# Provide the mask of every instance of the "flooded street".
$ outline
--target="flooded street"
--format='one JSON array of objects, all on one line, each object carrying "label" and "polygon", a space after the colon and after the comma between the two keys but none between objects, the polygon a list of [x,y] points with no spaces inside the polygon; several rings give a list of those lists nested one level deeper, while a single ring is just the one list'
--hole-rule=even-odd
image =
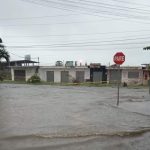
[{"label": "flooded street", "polygon": [[116,106],[117,90],[115,87],[85,87],[38,85],[0,84],[0,150],[93,150],[116,150],[149,150],[150,136],[150,97],[148,93],[148,89],[143,88],[138,89],[120,88],[120,103],[119,107]]}]

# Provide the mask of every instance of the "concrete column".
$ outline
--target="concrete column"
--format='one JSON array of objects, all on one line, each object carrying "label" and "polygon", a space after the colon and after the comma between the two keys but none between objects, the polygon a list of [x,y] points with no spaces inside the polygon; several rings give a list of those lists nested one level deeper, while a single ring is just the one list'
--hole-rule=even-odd
[{"label": "concrete column", "polygon": [[14,70],[15,69],[11,68],[11,76],[13,82],[14,80]]}]

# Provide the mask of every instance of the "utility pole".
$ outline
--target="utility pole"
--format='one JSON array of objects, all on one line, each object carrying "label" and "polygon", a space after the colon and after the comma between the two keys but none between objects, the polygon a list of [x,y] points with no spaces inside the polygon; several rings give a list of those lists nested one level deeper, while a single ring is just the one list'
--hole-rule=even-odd
[{"label": "utility pole", "polygon": [[[150,46],[147,46],[143,48],[143,50],[150,50]],[[149,95],[150,95],[150,79],[148,80],[148,86],[149,86]],[[149,77],[150,78],[150,77]]]},{"label": "utility pole", "polygon": [[38,58],[38,67],[39,65],[39,56]]}]

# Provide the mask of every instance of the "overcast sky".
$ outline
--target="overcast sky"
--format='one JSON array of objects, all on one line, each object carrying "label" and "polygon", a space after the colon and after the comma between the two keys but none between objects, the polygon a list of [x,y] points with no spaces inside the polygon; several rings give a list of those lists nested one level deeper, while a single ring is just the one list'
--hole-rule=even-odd
[{"label": "overcast sky", "polygon": [[1,7],[0,12],[0,36],[11,56],[11,60],[17,60],[24,59],[24,55],[30,54],[33,60],[37,61],[37,57],[39,57],[41,65],[53,65],[57,60],[66,61],[72,60],[75,61],[80,61],[89,63],[96,62],[106,65],[113,64],[113,56],[116,52],[121,51],[126,55],[126,62],[122,65],[140,65],[144,63],[150,63],[150,51],[143,51],[143,47],[150,45],[150,0],[75,0],[0,0]]}]

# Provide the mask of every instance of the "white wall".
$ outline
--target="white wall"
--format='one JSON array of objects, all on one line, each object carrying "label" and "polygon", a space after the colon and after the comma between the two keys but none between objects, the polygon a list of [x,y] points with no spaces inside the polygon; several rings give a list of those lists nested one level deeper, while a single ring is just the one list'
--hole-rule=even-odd
[{"label": "white wall", "polygon": [[35,74],[36,68],[28,68],[24,69],[26,70],[26,78],[25,76],[26,81],[32,76]]},{"label": "white wall", "polygon": [[85,80],[88,79],[90,79],[90,69],[88,68],[86,69],[85,70]]},{"label": "white wall", "polygon": [[42,81],[46,81],[46,69],[44,68],[39,68],[39,73],[38,74]]},{"label": "white wall", "polygon": [[34,67],[13,67],[15,68],[11,68],[11,71],[12,81],[14,81],[14,70],[25,70],[25,79],[26,81],[32,76],[35,74],[36,68]]},{"label": "white wall", "polygon": [[[90,69],[88,68],[73,68],[57,67],[59,68],[55,67],[40,67],[39,70],[38,75],[41,79],[43,81],[47,81],[47,74],[46,76],[47,71],[54,71],[54,82],[58,83],[61,82],[61,71],[69,71],[69,82],[72,82],[73,79],[76,79],[76,71],[83,71],[85,72],[85,76],[84,79],[87,80],[85,79],[90,79]],[[14,67],[16,68],[11,68],[11,72],[13,82],[14,80],[14,71],[15,69],[20,70],[25,70],[26,74],[26,78],[25,76],[26,81],[32,76],[35,74],[36,68],[37,67]]]},{"label": "white wall", "polygon": [[61,82],[61,71],[59,70],[54,70],[54,82],[58,83]]},{"label": "white wall", "polygon": [[41,68],[43,67],[39,68],[39,75],[42,81],[47,81],[47,71],[54,71],[54,82],[60,82],[61,81],[61,77],[60,70],[54,69],[56,68],[52,68],[46,67],[48,68]]},{"label": "white wall", "polygon": [[11,73],[12,81],[14,81],[14,70],[15,69],[11,68]]},{"label": "white wall", "polygon": [[[128,69],[126,70],[122,70],[122,82],[125,82],[129,84],[142,84],[143,82],[143,70],[142,69],[130,70],[132,69]],[[128,78],[128,72],[139,72],[139,78]]]},{"label": "white wall", "polygon": [[47,79],[46,72],[49,71],[54,71],[54,82],[58,83],[61,82],[61,71],[69,71],[69,82],[72,82],[72,79],[76,79],[76,71],[85,71],[85,80],[88,79],[90,79],[90,69],[88,68],[73,68],[57,67],[40,67],[39,70],[39,75],[42,81],[47,81]]},{"label": "white wall", "polygon": [[66,71],[69,71],[69,78],[69,82],[72,82],[75,78],[76,80],[76,69],[75,68],[71,68],[70,71],[69,69]]}]

